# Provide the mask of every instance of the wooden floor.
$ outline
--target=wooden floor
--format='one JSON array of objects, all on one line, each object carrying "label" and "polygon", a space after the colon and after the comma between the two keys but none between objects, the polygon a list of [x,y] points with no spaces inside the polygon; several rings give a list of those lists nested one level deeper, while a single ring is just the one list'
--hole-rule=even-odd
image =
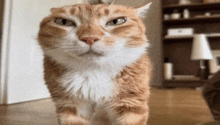
[{"label": "wooden floor", "polygon": [[[213,120],[206,104],[201,95],[201,92],[190,89],[174,89],[170,90],[158,89],[153,88],[151,91],[151,96],[149,104],[150,104],[150,117],[148,125],[197,125],[208,122]],[[44,100],[31,102],[19,104],[8,106],[0,106],[0,125],[57,125],[56,117],[55,113],[55,109],[50,99],[46,99]]]}]

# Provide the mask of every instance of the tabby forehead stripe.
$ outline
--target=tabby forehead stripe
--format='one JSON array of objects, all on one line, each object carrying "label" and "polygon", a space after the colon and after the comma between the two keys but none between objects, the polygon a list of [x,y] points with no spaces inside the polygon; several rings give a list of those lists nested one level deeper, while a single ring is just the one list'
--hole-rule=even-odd
[{"label": "tabby forehead stripe", "polygon": [[71,10],[70,8],[70,13],[71,15],[75,15],[76,11],[76,8],[72,8]]},{"label": "tabby forehead stripe", "polygon": [[86,6],[85,9],[89,12],[91,13],[92,12],[92,8],[90,6]]},{"label": "tabby forehead stripe", "polygon": [[105,5],[101,6],[102,5],[98,6],[96,7],[98,8],[94,8],[96,12],[100,12],[100,10],[107,7],[109,5]]},{"label": "tabby forehead stripe", "polygon": [[113,12],[114,13],[123,13],[127,14],[126,11],[118,9]]},{"label": "tabby forehead stripe", "polygon": [[109,14],[109,10],[107,9],[105,9],[104,12],[107,17]]},{"label": "tabby forehead stripe", "polygon": [[82,12],[83,9],[82,6],[76,6],[78,7],[78,11],[81,12]]}]

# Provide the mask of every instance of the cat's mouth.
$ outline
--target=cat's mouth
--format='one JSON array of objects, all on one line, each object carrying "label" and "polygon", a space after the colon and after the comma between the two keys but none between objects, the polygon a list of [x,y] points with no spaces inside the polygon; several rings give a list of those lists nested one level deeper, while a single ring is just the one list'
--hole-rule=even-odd
[{"label": "cat's mouth", "polygon": [[90,49],[90,50],[84,53],[78,55],[82,57],[85,56],[95,56],[99,57],[104,55],[101,53],[96,52]]}]

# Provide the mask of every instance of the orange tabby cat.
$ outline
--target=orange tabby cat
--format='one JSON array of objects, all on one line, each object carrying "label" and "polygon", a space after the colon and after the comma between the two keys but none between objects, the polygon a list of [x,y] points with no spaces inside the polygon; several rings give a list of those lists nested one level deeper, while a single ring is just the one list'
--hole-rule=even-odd
[{"label": "orange tabby cat", "polygon": [[145,35],[145,27],[141,19],[149,8],[150,4],[138,8],[134,8],[121,5],[106,5],[102,4],[98,5],[78,4],[77,5],[67,6],[51,9],[51,14],[42,21],[40,25],[40,29],[38,37],[39,42],[44,52],[44,56],[45,80],[54,102],[55,102],[59,124],[62,125],[146,125],[148,114],[149,82],[151,74],[151,65],[145,49],[148,47],[147,39]]}]

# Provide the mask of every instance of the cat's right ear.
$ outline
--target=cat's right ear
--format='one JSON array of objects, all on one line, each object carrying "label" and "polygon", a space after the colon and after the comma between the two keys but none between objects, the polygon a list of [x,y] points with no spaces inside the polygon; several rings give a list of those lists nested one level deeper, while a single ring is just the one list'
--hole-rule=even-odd
[{"label": "cat's right ear", "polygon": [[148,3],[150,4],[147,4],[143,6],[136,8],[138,16],[141,18],[144,18],[150,7],[152,3]]}]

